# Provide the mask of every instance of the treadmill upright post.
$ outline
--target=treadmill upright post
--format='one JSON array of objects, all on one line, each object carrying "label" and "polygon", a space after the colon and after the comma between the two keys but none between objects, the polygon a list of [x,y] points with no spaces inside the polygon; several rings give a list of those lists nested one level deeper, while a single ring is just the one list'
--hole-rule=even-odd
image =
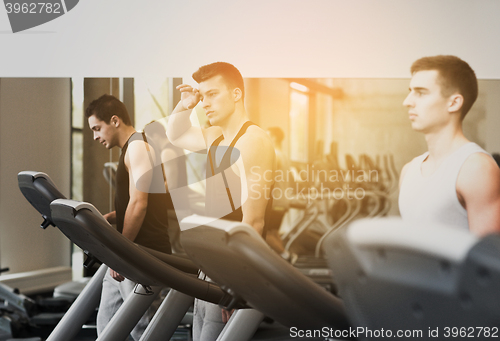
[{"label": "treadmill upright post", "polygon": [[102,264],[67,312],[52,332],[47,339],[47,341],[63,341],[72,340],[78,333],[83,325],[89,318],[99,304],[101,295],[103,278],[109,268],[106,265]]},{"label": "treadmill upright post", "polygon": [[194,301],[193,297],[171,289],[157,311],[154,317],[147,327],[140,340],[140,341],[170,340],[187,311]]},{"label": "treadmill upright post", "polygon": [[264,314],[257,310],[253,309],[237,309],[233,314],[217,339],[217,341],[235,341],[233,340],[247,341],[251,340],[258,328],[260,324],[264,318]]},{"label": "treadmill upright post", "polygon": [[109,322],[96,341],[121,341],[125,340],[140,319],[148,309],[159,294],[162,288],[159,286],[150,287],[151,291],[146,291],[142,285],[137,284],[133,290]]}]

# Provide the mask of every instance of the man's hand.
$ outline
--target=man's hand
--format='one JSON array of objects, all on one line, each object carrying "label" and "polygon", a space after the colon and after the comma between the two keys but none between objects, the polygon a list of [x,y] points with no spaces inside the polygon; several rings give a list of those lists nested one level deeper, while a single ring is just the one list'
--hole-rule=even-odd
[{"label": "man's hand", "polygon": [[198,89],[196,89],[186,84],[182,84],[178,86],[175,88],[181,92],[181,103],[182,107],[186,110],[192,109],[197,105],[201,98],[201,96],[199,93]]},{"label": "man's hand", "polygon": [[222,309],[222,319],[223,323],[227,323],[229,320],[234,311],[234,309],[230,310],[232,311],[225,310],[227,309]]},{"label": "man's hand", "polygon": [[112,211],[102,216],[111,224],[115,224],[116,222],[116,211]]},{"label": "man's hand", "polygon": [[166,132],[171,143],[176,146],[194,152],[199,152],[207,149],[207,139],[215,135],[214,139],[222,133],[219,127],[212,127],[204,129],[199,126],[193,126],[190,119],[192,113],[192,109],[198,104],[202,97],[198,90],[187,84],[183,84],[176,87],[181,93],[181,99],[174,109],[168,120]]},{"label": "man's hand", "polygon": [[121,275],[115,271],[111,269],[109,269],[110,271],[110,276],[114,279],[119,282],[122,282],[125,278]]}]

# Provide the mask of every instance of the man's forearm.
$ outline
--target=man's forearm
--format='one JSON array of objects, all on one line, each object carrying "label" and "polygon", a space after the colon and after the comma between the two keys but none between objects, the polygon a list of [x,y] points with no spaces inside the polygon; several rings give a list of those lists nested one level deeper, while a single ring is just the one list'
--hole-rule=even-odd
[{"label": "man's forearm", "polygon": [[192,125],[190,120],[190,116],[193,109],[185,109],[181,102],[179,102],[168,119],[167,128],[167,135],[170,141],[174,141],[185,133]]},{"label": "man's forearm", "polygon": [[147,207],[147,203],[146,205],[136,202],[129,202],[125,215],[123,229],[122,233],[128,240],[134,241],[138,234],[140,230],[146,215]]}]

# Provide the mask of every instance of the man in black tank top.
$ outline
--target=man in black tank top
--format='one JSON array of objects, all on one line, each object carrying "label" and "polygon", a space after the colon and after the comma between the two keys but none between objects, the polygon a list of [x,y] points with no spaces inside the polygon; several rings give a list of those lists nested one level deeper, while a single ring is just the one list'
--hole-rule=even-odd
[{"label": "man in black tank top", "polygon": [[[271,190],[274,182],[275,154],[272,142],[265,131],[248,120],[244,105],[244,84],[242,76],[232,64],[217,62],[202,67],[192,75],[194,80],[200,84],[198,90],[186,84],[177,87],[181,92],[181,100],[168,119],[167,134],[172,143],[182,148],[197,152],[201,150],[207,151],[206,180],[206,214],[211,217],[241,221],[250,225],[261,235],[265,235],[265,211],[270,209]],[[215,340],[231,314],[215,305],[196,300],[193,328],[193,341],[206,341]],[[211,127],[204,129],[191,125],[190,116],[191,111],[200,101]]]},{"label": "man in black tank top", "polygon": [[[115,223],[119,232],[136,243],[166,253],[171,253],[169,237],[167,232],[168,226],[168,217],[166,207],[168,203],[168,198],[162,178],[160,182],[160,190],[152,191],[151,187],[159,173],[154,166],[159,156],[146,141],[144,135],[136,132],[132,125],[124,104],[114,97],[109,95],[104,95],[92,102],[86,110],[86,116],[95,139],[104,145],[108,150],[118,145],[122,150],[116,176],[115,210],[103,216],[111,223]],[[135,284],[111,269],[103,281],[103,286],[97,321],[98,334],[101,333],[133,288]],[[148,323],[148,314],[145,314],[131,333],[132,338],[138,341]]]}]

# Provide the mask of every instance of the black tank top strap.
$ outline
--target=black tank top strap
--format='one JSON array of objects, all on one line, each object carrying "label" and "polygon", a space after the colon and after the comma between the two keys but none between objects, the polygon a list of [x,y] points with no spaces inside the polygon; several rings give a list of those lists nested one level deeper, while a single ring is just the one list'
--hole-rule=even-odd
[{"label": "black tank top strap", "polygon": [[256,124],[250,121],[246,121],[240,129],[237,134],[233,139],[230,145],[226,149],[219,165],[216,165],[215,154],[216,149],[224,138],[223,135],[220,136],[213,142],[208,151],[208,157],[210,161],[211,170],[213,176],[223,170],[227,169],[230,165],[230,157],[232,150],[237,142],[241,137],[247,130],[251,126]]},{"label": "black tank top strap", "polygon": [[[226,172],[226,170],[230,170],[231,164],[231,154],[236,143],[247,130],[249,126],[254,125],[254,123],[247,121],[242,126],[231,142],[230,146],[222,146],[225,150],[220,162],[217,166],[216,157],[216,151],[224,137],[222,135],[215,139],[208,150],[207,161],[208,164],[206,170],[207,174],[207,178],[219,174],[221,174],[224,186],[219,189],[207,187],[207,193],[214,191],[213,194],[218,193],[217,195],[222,195],[221,190],[224,190],[224,195],[229,201],[232,212],[224,216],[223,219],[241,221],[242,217],[242,210],[240,206],[235,205],[235,200],[239,201],[238,197],[233,198],[228,181],[228,176],[235,180],[233,172]],[[208,209],[207,212],[212,212],[214,202],[210,201],[206,203]]]},{"label": "black tank top strap", "polygon": [[238,133],[235,137],[231,143],[229,147],[234,147],[236,143],[247,130],[251,125],[255,125],[256,124],[250,121],[246,121],[240,129]]},{"label": "black tank top strap", "polygon": [[[254,125],[256,124],[250,121],[246,121],[242,126],[235,137],[233,139],[229,147],[234,147],[234,146],[241,136],[245,133],[249,126]],[[224,138],[223,135],[221,135],[216,139],[215,139],[210,147],[217,147]]]},{"label": "black tank top strap", "polygon": [[215,140],[214,140],[211,146],[212,147],[217,147],[223,139],[223,135],[221,135]]},{"label": "black tank top strap", "polygon": [[212,144],[208,150],[208,157],[210,164],[211,170],[211,174],[214,175],[216,174],[217,166],[216,168],[215,161],[215,155],[212,156],[212,151],[213,149],[215,154],[215,148],[217,148],[217,147],[223,139],[223,135],[220,135]]},{"label": "black tank top strap", "polygon": [[238,133],[232,141],[231,143],[224,154],[222,159],[220,165],[224,169],[228,168],[230,165],[230,158],[234,147],[237,142],[244,134],[247,131],[248,127],[255,124],[250,121],[248,121],[244,123],[244,124],[240,129]]}]

